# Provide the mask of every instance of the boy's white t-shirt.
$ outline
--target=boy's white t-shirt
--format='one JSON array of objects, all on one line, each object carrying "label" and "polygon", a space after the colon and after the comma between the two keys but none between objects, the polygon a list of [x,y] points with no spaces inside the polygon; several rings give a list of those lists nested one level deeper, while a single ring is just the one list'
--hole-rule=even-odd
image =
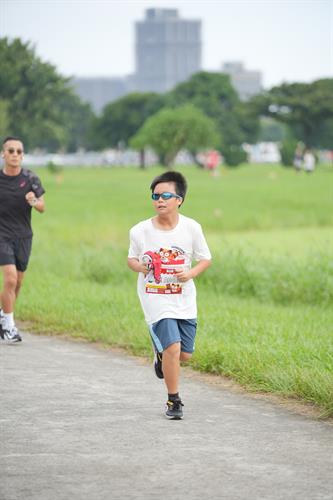
[{"label": "boy's white t-shirt", "polygon": [[143,273],[138,274],[137,290],[146,321],[149,325],[164,318],[187,319],[197,318],[196,289],[193,279],[181,284],[174,273],[176,269],[187,268],[191,267],[192,260],[211,260],[211,254],[199,223],[192,219],[179,214],[178,224],[174,229],[166,231],[155,228],[151,219],[144,220],[130,229],[130,245],[128,257],[137,259],[148,264],[151,270],[145,277]]}]

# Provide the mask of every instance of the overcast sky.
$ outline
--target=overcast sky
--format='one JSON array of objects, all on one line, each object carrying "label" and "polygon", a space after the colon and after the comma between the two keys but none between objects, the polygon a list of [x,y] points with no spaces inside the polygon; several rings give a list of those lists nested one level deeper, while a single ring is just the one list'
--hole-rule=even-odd
[{"label": "overcast sky", "polygon": [[333,77],[333,0],[148,0],[0,0],[0,36],[18,37],[35,45],[37,54],[44,60],[53,63],[64,76],[124,76],[134,72],[134,22],[144,18],[144,9],[153,7],[178,8],[182,18],[202,20],[202,70],[219,71],[223,62],[232,61],[243,61],[247,69],[262,71],[264,87],[269,87],[284,81],[311,81],[324,77]]}]

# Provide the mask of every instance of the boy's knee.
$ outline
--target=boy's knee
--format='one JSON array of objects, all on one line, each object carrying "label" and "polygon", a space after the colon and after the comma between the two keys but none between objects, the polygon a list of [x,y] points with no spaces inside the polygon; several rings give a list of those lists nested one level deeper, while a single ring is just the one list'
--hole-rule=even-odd
[{"label": "boy's knee", "polygon": [[178,356],[179,358],[180,352],[180,344],[181,343],[177,342],[170,345],[163,351],[163,355],[172,356]]},{"label": "boy's knee", "polygon": [[185,362],[191,359],[192,355],[192,353],[185,352],[181,352],[180,356],[180,360]]}]

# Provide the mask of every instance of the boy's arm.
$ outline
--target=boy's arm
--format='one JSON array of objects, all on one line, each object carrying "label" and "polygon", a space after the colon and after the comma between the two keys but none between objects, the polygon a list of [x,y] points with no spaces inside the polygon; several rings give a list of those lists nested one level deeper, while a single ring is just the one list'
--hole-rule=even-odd
[{"label": "boy's arm", "polygon": [[195,278],[200,274],[206,270],[211,264],[211,260],[205,259],[199,261],[196,265],[189,270],[182,270],[176,271],[176,274],[180,282],[185,282]]},{"label": "boy's arm", "polygon": [[149,270],[147,264],[142,263],[141,264],[137,258],[128,258],[128,267],[135,272],[141,272],[145,274],[147,274]]}]

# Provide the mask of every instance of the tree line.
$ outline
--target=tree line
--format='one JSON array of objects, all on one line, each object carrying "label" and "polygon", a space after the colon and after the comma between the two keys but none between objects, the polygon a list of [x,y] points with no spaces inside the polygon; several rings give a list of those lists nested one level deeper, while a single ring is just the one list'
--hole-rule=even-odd
[{"label": "tree line", "polygon": [[106,105],[99,117],[94,114],[89,104],[82,102],[73,89],[69,78],[64,78],[53,65],[42,61],[36,54],[34,47],[17,39],[0,38],[0,134],[18,135],[23,138],[28,150],[39,148],[51,151],[75,151],[79,148],[99,150],[112,147],[131,147],[140,151],[143,159],[145,148],[150,147],[156,152],[162,164],[170,165],[180,149],[187,149],[198,164],[197,152],[211,147],[221,152],[227,164],[233,166],[247,160],[242,144],[265,139],[278,140],[284,148],[293,149],[298,141],[302,141],[306,147],[333,149],[333,79],[323,79],[308,83],[285,83],[262,93],[246,102],[242,102],[231,84],[229,76],[222,73],[200,72],[165,94],[145,93],[132,93]]}]

